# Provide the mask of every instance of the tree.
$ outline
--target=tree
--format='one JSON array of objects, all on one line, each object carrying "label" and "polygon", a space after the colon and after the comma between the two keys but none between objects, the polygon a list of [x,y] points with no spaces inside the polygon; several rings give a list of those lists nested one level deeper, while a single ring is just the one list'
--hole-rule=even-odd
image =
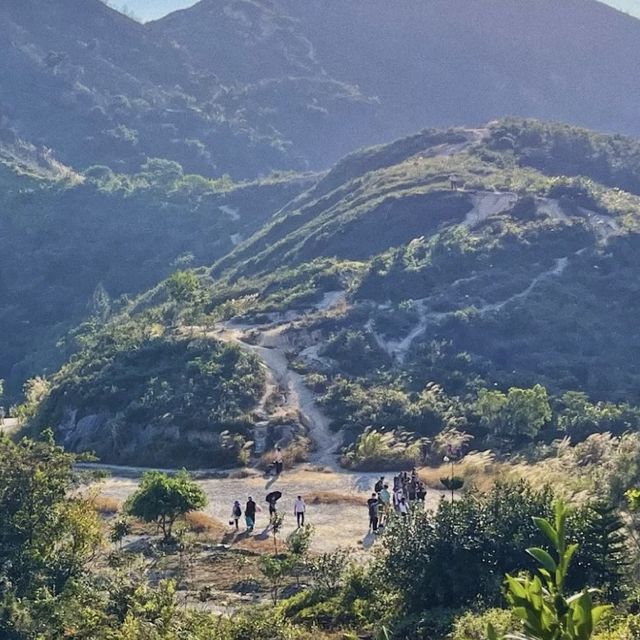
[{"label": "tree", "polygon": [[324,553],[314,558],[311,567],[311,573],[315,583],[316,588],[327,594],[332,594],[339,588],[347,571],[350,554],[348,550],[344,549],[339,549],[330,553]]},{"label": "tree", "polygon": [[170,298],[176,303],[189,304],[198,302],[201,297],[202,292],[202,288],[199,280],[192,270],[178,270],[169,277],[166,283]]},{"label": "tree", "polygon": [[162,188],[171,188],[182,178],[184,174],[182,166],[178,163],[174,161],[158,158],[150,158],[141,166],[142,174],[148,178],[150,183],[154,186]]},{"label": "tree", "polygon": [[87,561],[94,556],[100,541],[100,528],[96,512],[87,501],[79,497],[71,497],[73,457],[54,444],[51,433],[47,431],[43,442],[25,439],[16,444],[0,436],[0,571],[0,637],[4,640],[59,637],[52,630],[52,611],[59,617],[64,602],[73,596],[78,581],[82,579]]},{"label": "tree", "polygon": [[307,557],[315,527],[311,525],[307,524],[302,527],[297,529],[290,533],[286,540],[287,547],[289,552],[295,560],[293,568],[298,586],[300,585],[300,573],[306,566],[308,561]]},{"label": "tree", "polygon": [[292,555],[286,555],[280,556],[262,555],[258,561],[258,567],[261,572],[269,582],[271,587],[271,594],[274,606],[277,602],[280,588],[283,586],[285,578],[290,574],[295,564],[296,558]]},{"label": "tree", "polygon": [[125,511],[131,515],[139,518],[146,522],[155,522],[162,530],[165,542],[171,542],[173,526],[177,519],[191,511],[202,509],[207,503],[207,498],[204,492],[191,478],[184,469],[173,477],[160,472],[149,472],[144,474],[139,489],[125,502]]},{"label": "tree", "polygon": [[[522,620],[524,633],[517,633],[506,636],[515,640],[589,640],[602,615],[611,607],[607,605],[594,605],[592,595],[594,590],[586,588],[570,597],[566,595],[565,586],[571,561],[579,546],[575,544],[567,544],[566,533],[567,512],[563,503],[559,500],[555,505],[554,522],[541,518],[534,519],[537,526],[551,544],[556,554],[555,558],[544,549],[537,547],[527,549],[527,553],[540,565],[535,576],[506,577],[506,598],[514,614]],[[497,640],[498,636],[490,624],[488,630],[489,640]]]},{"label": "tree", "polygon": [[23,403],[18,406],[16,412],[19,421],[22,425],[35,417],[39,410],[41,405],[49,393],[51,386],[50,382],[41,377],[35,377],[27,381],[24,385],[23,390],[25,399]]},{"label": "tree", "polygon": [[542,543],[542,537],[532,519],[535,515],[552,513],[553,494],[547,489],[535,490],[525,482],[511,483],[498,483],[486,494],[482,495],[471,492],[452,502],[441,500],[435,513],[416,512],[408,519],[393,518],[388,524],[380,542],[382,548],[374,566],[382,581],[402,599],[407,610],[419,612],[440,606],[455,607],[468,605],[481,597],[486,604],[496,604],[501,600],[500,587],[505,573],[516,570],[521,564],[521,551],[523,542],[529,545]]},{"label": "tree", "polygon": [[[591,503],[586,509],[587,522],[585,540],[580,550],[588,560],[585,564],[589,581],[599,588],[604,588],[609,598],[616,599],[620,594],[622,577],[628,564],[628,549],[624,523],[617,511],[616,507],[602,501]],[[578,562],[583,561],[578,553]]]},{"label": "tree", "polygon": [[506,394],[500,391],[482,389],[479,393],[476,407],[481,423],[488,428],[493,435],[505,438],[515,442],[523,440],[534,440],[541,428],[551,420],[552,414],[547,392],[543,386],[537,384],[529,389],[511,387]]}]

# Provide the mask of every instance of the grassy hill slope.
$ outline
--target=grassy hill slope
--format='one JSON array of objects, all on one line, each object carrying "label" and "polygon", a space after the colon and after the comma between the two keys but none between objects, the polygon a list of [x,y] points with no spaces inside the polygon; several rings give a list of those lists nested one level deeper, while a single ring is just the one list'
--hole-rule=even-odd
[{"label": "grassy hill slope", "polygon": [[[617,433],[640,427],[638,385],[640,344],[633,331],[638,290],[640,209],[637,162],[640,146],[632,140],[553,124],[510,119],[475,130],[430,131],[351,155],[281,210],[265,227],[204,273],[181,276],[180,296],[170,281],[128,305],[104,327],[93,328],[81,358],[89,361],[96,356],[91,344],[120,323],[157,324],[168,341],[180,340],[185,331],[230,338],[238,322],[246,343],[276,349],[278,364],[303,374],[323,411],[345,435],[345,462],[366,466],[372,429],[390,432],[394,465],[415,459],[417,438],[435,437],[454,428],[469,433],[475,447],[506,451],[564,436],[579,440],[601,430]],[[93,393],[81,374],[68,410]],[[65,368],[53,378],[53,394],[69,385]],[[41,423],[56,417],[45,409]]]},{"label": "grassy hill slope", "polygon": [[179,165],[163,161],[150,161],[136,174],[115,174],[104,166],[79,174],[34,147],[22,144],[4,145],[0,154],[0,293],[3,303],[0,313],[0,332],[4,338],[0,364],[0,379],[7,379],[10,393],[14,394],[26,378],[46,370],[54,370],[69,353],[70,343],[59,342],[71,328],[90,316],[103,319],[126,302],[126,296],[137,294],[180,267],[205,265],[228,252],[235,244],[262,226],[272,214],[303,189],[304,179],[277,179],[235,184],[228,180],[209,180],[197,175],[184,174]]}]

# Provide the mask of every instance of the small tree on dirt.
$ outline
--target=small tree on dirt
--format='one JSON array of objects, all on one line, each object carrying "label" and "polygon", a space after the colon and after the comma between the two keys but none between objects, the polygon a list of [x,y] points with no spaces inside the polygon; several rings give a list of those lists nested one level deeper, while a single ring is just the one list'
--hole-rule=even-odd
[{"label": "small tree on dirt", "polygon": [[299,587],[300,583],[300,573],[305,567],[307,563],[307,556],[311,543],[314,530],[312,525],[307,524],[303,527],[297,529],[290,534],[286,540],[287,547],[294,560],[294,565],[292,569]]},{"label": "small tree on dirt", "polygon": [[191,511],[201,509],[208,503],[205,493],[191,478],[185,470],[174,476],[170,476],[159,472],[149,472],[144,474],[139,489],[125,502],[125,512],[146,522],[155,522],[163,532],[164,542],[171,542],[173,526],[177,519]]},{"label": "small tree on dirt", "polygon": [[343,579],[348,566],[350,554],[346,549],[338,549],[331,553],[325,553],[314,559],[311,565],[311,572],[317,588],[327,593],[331,593],[337,590]]},{"label": "small tree on dirt", "polygon": [[277,604],[279,591],[283,585],[286,578],[290,573],[296,561],[293,555],[276,556],[264,555],[258,559],[258,567],[261,572],[270,583],[271,593],[273,604]]},{"label": "small tree on dirt", "polygon": [[284,520],[284,514],[279,514],[277,513],[273,515],[271,521],[272,533],[273,537],[275,554],[278,554],[277,537],[281,530]]},{"label": "small tree on dirt", "polygon": [[115,545],[117,544],[120,549],[122,549],[123,540],[131,531],[131,527],[129,523],[126,519],[122,518],[115,521],[111,528],[110,534],[110,538],[111,542]]}]

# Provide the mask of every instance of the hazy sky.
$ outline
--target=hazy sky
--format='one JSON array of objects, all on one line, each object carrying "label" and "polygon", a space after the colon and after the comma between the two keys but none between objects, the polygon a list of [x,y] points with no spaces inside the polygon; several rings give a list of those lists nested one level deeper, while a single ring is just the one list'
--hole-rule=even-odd
[{"label": "hazy sky", "polygon": [[[109,4],[120,10],[123,6],[127,8],[144,21],[155,19],[163,16],[172,11],[188,7],[196,3],[196,0],[109,0]],[[640,0],[600,0],[628,13],[640,17]]]},{"label": "hazy sky", "polygon": [[606,0],[607,3],[619,9],[635,16],[640,17],[640,0]]}]

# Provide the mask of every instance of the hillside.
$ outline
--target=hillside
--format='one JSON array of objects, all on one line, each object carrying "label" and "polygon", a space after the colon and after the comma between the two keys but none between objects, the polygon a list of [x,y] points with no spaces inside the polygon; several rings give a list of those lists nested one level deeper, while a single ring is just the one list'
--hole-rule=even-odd
[{"label": "hillside", "polygon": [[[247,94],[239,77],[222,78],[195,63],[177,43],[170,42],[150,29],[106,6],[99,0],[56,0],[43,4],[35,0],[9,0],[0,6],[0,84],[13,90],[4,93],[0,102],[0,129],[38,145],[53,148],[63,162],[84,169],[95,164],[105,164],[118,171],[133,172],[149,157],[161,157],[179,162],[187,171],[219,176],[226,172],[240,178],[253,177],[277,169],[306,168],[309,163],[302,149],[291,148],[290,139],[258,115],[271,105]],[[357,91],[328,81],[316,89],[304,86],[295,101],[305,111],[304,102],[319,99],[318,110],[324,109],[324,92],[331,95],[332,102],[348,102],[352,93],[358,103]],[[336,115],[345,116],[343,108]]]},{"label": "hillside", "polygon": [[144,26],[107,7],[99,0],[6,0],[0,8],[0,84],[13,88],[0,99],[0,135],[10,141],[15,137],[52,149],[61,161],[80,170],[99,164],[127,174],[137,171],[149,156],[177,161],[190,173],[246,179],[285,169],[324,169],[355,148],[394,139],[427,126],[471,125],[506,115],[534,116],[630,134],[639,133],[635,112],[640,90],[632,56],[640,43],[640,22],[593,0],[543,1],[523,4],[514,0],[404,2],[400,10],[382,1],[332,3],[329,11],[326,0],[294,1],[207,0]]},{"label": "hillside", "polygon": [[[172,279],[123,309],[106,328],[111,332],[131,322],[152,340],[181,340],[186,332],[200,339],[230,342],[256,354],[267,366],[267,398],[253,408],[254,434],[268,444],[280,441],[307,447],[309,436],[319,447],[318,456],[343,444],[344,464],[364,464],[357,449],[367,428],[385,430],[398,439],[394,455],[414,457],[419,437],[431,437],[455,425],[472,436],[474,447],[505,451],[566,435],[578,441],[597,431],[620,432],[640,424],[637,359],[628,356],[640,351],[634,330],[638,275],[640,148],[635,141],[537,121],[503,120],[482,129],[432,130],[349,156],[280,211],[259,231],[205,273],[176,275],[185,295],[176,295]],[[76,411],[78,404],[59,402],[73,370],[76,399],[91,395],[75,365],[52,378],[57,411]],[[82,358],[92,360],[92,346],[105,329],[94,328]],[[44,408],[37,419],[40,424],[55,423],[55,414]],[[85,416],[99,409],[83,401]]]},{"label": "hillside", "polygon": [[[150,30],[178,44],[196,67],[208,69],[224,82],[242,82],[242,88],[226,99],[243,102],[251,122],[266,119],[302,153],[325,166],[356,147],[389,141],[427,126],[476,125],[499,116],[518,115],[565,121],[598,129],[639,134],[635,112],[640,86],[632,57],[640,42],[640,22],[594,0],[540,1],[524,3],[516,0],[488,0],[480,2],[461,0],[411,0],[397,4],[379,0],[365,2],[296,1],[202,0],[192,8],[179,11],[149,25]],[[335,80],[356,88],[370,103],[368,112],[358,108],[346,113],[339,106],[349,97],[336,89]]]},{"label": "hillside", "polygon": [[147,162],[137,174],[116,174],[105,167],[97,167],[81,174],[58,162],[52,155],[22,142],[0,145],[0,292],[3,303],[0,313],[0,333],[4,337],[0,361],[0,379],[5,379],[10,396],[14,398],[26,378],[57,368],[74,349],[74,340],[67,336],[68,331],[87,318],[100,324],[126,302],[126,296],[140,293],[181,266],[202,266],[227,253],[235,244],[261,227],[275,212],[304,188],[305,178],[282,178],[250,183],[234,183],[227,179],[215,181],[184,173],[179,165],[156,160]]}]

